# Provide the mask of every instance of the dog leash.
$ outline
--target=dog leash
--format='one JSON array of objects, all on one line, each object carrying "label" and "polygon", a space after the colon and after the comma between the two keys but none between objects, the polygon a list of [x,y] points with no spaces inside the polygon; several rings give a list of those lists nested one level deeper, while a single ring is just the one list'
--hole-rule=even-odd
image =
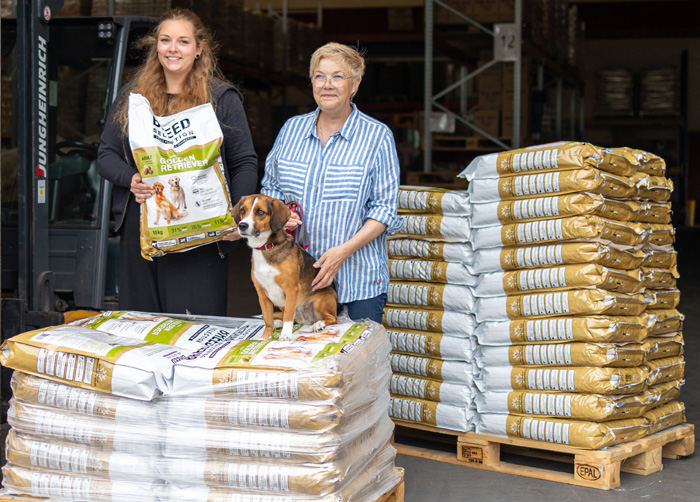
[{"label": "dog leash", "polygon": [[305,224],[303,209],[299,203],[295,201],[291,201],[285,204],[289,209],[300,217],[301,222],[301,232],[299,232],[300,227],[298,226],[294,228],[287,228],[286,231],[289,234],[294,236],[297,243],[305,249],[309,248],[310,240]]}]

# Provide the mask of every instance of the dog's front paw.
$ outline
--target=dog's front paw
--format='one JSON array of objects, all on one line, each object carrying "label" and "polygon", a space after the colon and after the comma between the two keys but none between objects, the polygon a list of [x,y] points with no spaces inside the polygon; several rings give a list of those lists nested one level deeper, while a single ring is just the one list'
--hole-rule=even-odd
[{"label": "dog's front paw", "polygon": [[275,319],[273,322],[274,329],[279,329],[283,327],[283,321],[280,319]]},{"label": "dog's front paw", "polygon": [[283,323],[283,327],[278,339],[280,341],[290,341],[294,338],[293,331],[293,322],[286,322],[288,323]]},{"label": "dog's front paw", "polygon": [[315,322],[312,327],[314,332],[319,332],[323,330],[326,326],[326,324],[323,320]]}]

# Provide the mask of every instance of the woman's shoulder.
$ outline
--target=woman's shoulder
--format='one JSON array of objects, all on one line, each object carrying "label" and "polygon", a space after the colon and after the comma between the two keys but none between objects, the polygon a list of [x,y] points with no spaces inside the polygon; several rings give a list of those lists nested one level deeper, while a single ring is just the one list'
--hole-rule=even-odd
[{"label": "woman's shoulder", "polygon": [[214,101],[218,102],[224,99],[229,99],[234,97],[243,102],[243,96],[240,91],[235,85],[217,78],[213,78],[210,84],[210,91]]},{"label": "woman's shoulder", "polygon": [[285,125],[289,127],[299,126],[302,125],[307,124],[314,121],[316,116],[316,111],[312,111],[310,112],[293,116],[288,119],[287,120]]},{"label": "woman's shoulder", "polygon": [[386,135],[393,135],[393,134],[389,126],[383,122],[377,119],[366,114],[358,109],[357,118],[358,122],[364,126],[376,131],[379,133]]}]

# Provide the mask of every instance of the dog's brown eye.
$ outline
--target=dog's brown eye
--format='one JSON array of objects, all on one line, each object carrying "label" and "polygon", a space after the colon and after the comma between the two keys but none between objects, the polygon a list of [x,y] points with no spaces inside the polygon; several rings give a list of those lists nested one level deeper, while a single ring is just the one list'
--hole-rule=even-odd
[{"label": "dog's brown eye", "polygon": [[257,213],[258,216],[262,216],[266,213],[264,211],[260,210],[258,210]]}]

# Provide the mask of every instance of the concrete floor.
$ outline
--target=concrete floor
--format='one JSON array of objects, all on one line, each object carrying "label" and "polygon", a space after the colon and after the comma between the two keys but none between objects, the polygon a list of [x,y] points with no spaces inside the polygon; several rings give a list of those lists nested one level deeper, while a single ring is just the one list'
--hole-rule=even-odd
[{"label": "concrete floor", "polygon": [[[606,491],[494,472],[403,455],[397,457],[396,464],[405,468],[405,502],[455,502],[459,501],[480,502],[514,501],[523,502],[564,501],[568,502],[653,500],[661,502],[676,501],[700,501],[700,450],[696,454],[677,460],[663,459],[664,470],[648,476],[621,473],[621,487],[610,491]],[[700,325],[700,256],[696,255],[695,245],[700,239],[700,228],[679,228],[675,248],[679,253],[679,270],[681,277],[678,282],[682,301],[677,309],[686,315],[684,333],[685,341],[686,383],[682,390],[681,399],[686,405],[687,423],[700,424],[700,364],[692,364],[700,359],[700,344],[696,338]],[[235,285],[229,303],[229,315],[247,317],[260,312],[255,291],[249,278],[248,249],[240,245],[231,256],[231,284]],[[511,456],[509,462],[525,462],[569,473],[574,471],[572,465]],[[448,447],[447,451],[457,451]]]}]

